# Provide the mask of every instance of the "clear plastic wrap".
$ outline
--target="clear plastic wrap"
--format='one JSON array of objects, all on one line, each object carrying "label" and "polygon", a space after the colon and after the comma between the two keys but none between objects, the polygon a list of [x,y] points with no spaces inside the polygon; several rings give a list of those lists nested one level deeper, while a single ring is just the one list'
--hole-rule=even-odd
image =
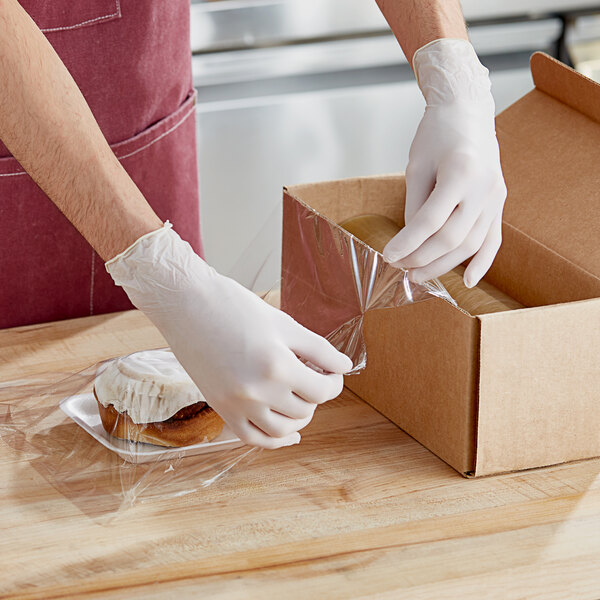
[{"label": "clear plastic wrap", "polygon": [[50,385],[29,380],[0,382],[0,440],[12,448],[26,455],[28,463],[54,487],[87,514],[93,514],[101,519],[110,518],[139,501],[176,496],[196,491],[213,484],[234,468],[239,468],[255,458],[263,449],[233,443],[228,449],[216,448],[210,453],[196,454],[185,448],[167,448],[112,438],[102,427],[92,392],[95,379],[111,361],[102,361]]},{"label": "clear plastic wrap", "polygon": [[[170,448],[118,438],[103,429],[94,393],[95,380],[113,361],[103,361],[50,385],[28,380],[0,383],[0,437],[3,443],[26,455],[29,463],[60,492],[69,498],[85,512],[97,515],[100,506],[105,517],[110,518],[139,501],[176,496],[197,491],[216,483],[234,469],[242,469],[263,450],[244,445],[230,432],[203,444]],[[417,286],[409,281],[405,273],[386,264],[380,254],[361,241],[301,203],[286,204],[281,299],[283,310],[293,302],[295,315],[302,314],[304,324],[325,335],[333,344],[352,358],[356,374],[366,365],[366,352],[362,332],[363,317],[366,311],[399,306],[436,296],[452,300],[438,281]],[[279,243],[273,242],[274,231],[280,242],[281,211],[276,210],[230,274],[272,303],[278,304],[280,295],[279,276],[282,263]],[[329,298],[328,307],[317,314],[311,313],[311,297],[317,292]]]},{"label": "clear plastic wrap", "polygon": [[398,269],[386,263],[380,253],[346,230],[297,198],[284,196],[281,302],[281,308],[307,327],[324,336],[335,346],[351,358],[354,366],[352,374],[360,372],[366,365],[367,356],[363,332],[364,315],[367,311],[397,307],[428,299],[435,296],[457,305],[441,283],[437,279],[417,285],[409,280],[407,271]]}]

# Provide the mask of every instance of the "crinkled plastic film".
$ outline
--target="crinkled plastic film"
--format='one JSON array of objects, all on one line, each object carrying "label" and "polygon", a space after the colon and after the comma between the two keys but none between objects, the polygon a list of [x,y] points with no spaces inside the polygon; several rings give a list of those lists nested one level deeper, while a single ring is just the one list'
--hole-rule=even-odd
[{"label": "crinkled plastic film", "polygon": [[[238,447],[217,450],[203,454],[195,454],[184,448],[169,448],[115,439],[110,440],[122,453],[120,454],[106,447],[83,426],[81,420],[93,423],[98,436],[102,427],[92,394],[95,377],[104,370],[110,361],[102,361],[50,385],[29,380],[0,383],[0,439],[15,450],[25,454],[28,463],[56,489],[87,514],[94,514],[99,520],[110,519],[137,502],[158,498],[167,498],[197,491],[214,484],[233,470],[242,468],[256,457],[263,450],[238,443]],[[65,406],[75,400],[77,421],[63,411]],[[155,453],[150,458],[139,450],[150,448]],[[78,400],[87,397],[88,403],[77,407]]]},{"label": "crinkled plastic film", "polygon": [[416,285],[410,281],[406,271],[395,268],[384,261],[381,254],[332,221],[298,199],[284,194],[281,302],[281,308],[310,329],[324,336],[335,346],[351,358],[354,366],[352,374],[360,372],[366,365],[367,355],[363,332],[364,315],[367,311],[397,307],[436,297],[442,298],[457,305],[438,279]]},{"label": "crinkled plastic film", "polygon": [[[3,442],[26,456],[29,464],[59,491],[87,513],[102,519],[111,519],[137,502],[183,495],[217,484],[224,477],[255,459],[264,450],[233,441],[200,454],[188,447],[168,448],[118,439],[103,430],[93,394],[94,382],[110,361],[104,361],[67,376],[52,384],[27,380],[0,383],[0,437]],[[441,284],[435,282],[419,285],[411,283],[404,272],[387,265],[379,253],[309,207],[298,201],[284,203],[284,236],[280,235],[281,211],[274,211],[259,234],[250,244],[230,275],[271,302],[290,312],[301,323],[326,337],[353,360],[355,374],[364,368],[367,358],[362,328],[366,311],[399,306],[438,296],[453,302]]]}]

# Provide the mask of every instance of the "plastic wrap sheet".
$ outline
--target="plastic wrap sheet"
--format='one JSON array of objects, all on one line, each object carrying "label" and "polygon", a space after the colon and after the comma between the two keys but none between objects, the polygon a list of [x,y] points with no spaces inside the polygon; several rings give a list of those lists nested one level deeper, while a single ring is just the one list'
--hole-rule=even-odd
[{"label": "plastic wrap sheet", "polygon": [[457,305],[441,283],[437,279],[417,285],[409,280],[407,271],[394,268],[384,261],[381,254],[341,227],[298,199],[285,195],[284,201],[282,264],[281,308],[310,329],[326,337],[329,341],[353,360],[353,373],[359,373],[366,365],[367,355],[363,332],[364,315],[367,311],[396,307],[424,300],[436,296]]},{"label": "plastic wrap sheet", "polygon": [[[100,520],[111,519],[135,503],[153,498],[167,498],[193,492],[214,484],[232,470],[241,468],[256,457],[262,449],[234,443],[232,447],[198,455],[185,448],[168,448],[113,438],[103,430],[92,392],[95,378],[104,370],[110,361],[102,361],[50,385],[32,381],[12,381],[0,383],[0,440],[24,455],[26,464],[32,467],[54,487],[84,512]],[[103,446],[102,440],[113,447]]]}]

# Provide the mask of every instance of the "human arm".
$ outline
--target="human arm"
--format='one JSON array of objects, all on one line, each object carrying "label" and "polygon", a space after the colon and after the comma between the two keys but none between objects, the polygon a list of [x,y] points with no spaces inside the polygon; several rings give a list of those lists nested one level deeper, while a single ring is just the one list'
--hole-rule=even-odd
[{"label": "human arm", "polygon": [[[316,405],[339,395],[343,384],[342,373],[351,369],[351,361],[325,341],[230,279],[215,272],[174,231],[162,224],[112,152],[75,82],[43,34],[15,0],[0,0],[0,138],[41,188],[107,262],[107,267],[115,282],[123,287],[136,307],[142,310],[157,326],[210,405],[224,418],[234,432],[246,443],[273,449],[300,441],[298,431],[312,419]],[[323,369],[323,374],[305,365],[305,361]]]},{"label": "human arm", "polygon": [[16,0],[0,0],[0,138],[23,167],[49,197],[106,261],[126,248],[142,235],[161,227],[161,222],[111,150],[82,94],[68,71],[44,35]]},{"label": "human arm", "polygon": [[502,212],[506,194],[494,124],[495,108],[487,69],[480,64],[468,40],[459,0],[376,0],[413,67],[427,104],[426,109],[412,144],[406,171],[407,189],[405,216],[405,226],[385,248],[384,257],[395,266],[408,269],[410,278],[418,282],[440,276],[471,257],[464,276],[466,286],[471,287],[479,281],[490,267],[501,243]]},{"label": "human arm", "polygon": [[435,40],[443,38],[463,39],[468,40],[466,27],[461,7],[458,0],[375,0],[398,41],[409,63],[412,64],[413,56],[418,49]]}]

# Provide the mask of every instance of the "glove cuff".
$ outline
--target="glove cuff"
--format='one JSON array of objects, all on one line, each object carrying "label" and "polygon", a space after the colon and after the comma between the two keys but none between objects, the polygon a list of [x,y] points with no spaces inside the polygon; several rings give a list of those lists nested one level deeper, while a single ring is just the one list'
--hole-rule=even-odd
[{"label": "glove cuff", "polygon": [[143,235],[127,248],[123,251],[104,263],[106,270],[112,275],[111,270],[117,265],[128,257],[134,255],[141,245],[147,245],[146,239],[156,237],[162,234],[166,231],[172,228],[172,224],[167,220],[163,225],[163,227]]},{"label": "glove cuff", "polygon": [[462,39],[444,38],[430,42],[416,51],[413,57],[413,68],[417,81],[426,101],[428,106],[443,105],[456,102],[483,104],[486,108],[494,109],[494,103],[491,94],[491,85],[488,69],[481,64],[473,47],[469,41]]},{"label": "glove cuff", "polygon": [[117,285],[123,287],[134,305],[144,310],[154,296],[159,296],[170,291],[179,291],[190,286],[199,275],[212,270],[172,228],[172,224],[167,221],[162,228],[143,235],[124,251],[105,263],[105,268]]}]

